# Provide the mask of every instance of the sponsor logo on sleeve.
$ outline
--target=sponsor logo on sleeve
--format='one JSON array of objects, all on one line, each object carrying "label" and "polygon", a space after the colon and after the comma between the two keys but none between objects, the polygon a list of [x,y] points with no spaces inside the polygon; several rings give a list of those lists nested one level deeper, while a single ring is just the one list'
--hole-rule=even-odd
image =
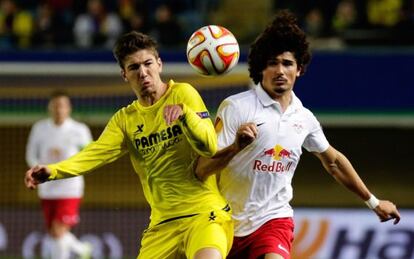
[{"label": "sponsor logo on sleeve", "polygon": [[208,111],[204,111],[202,112],[196,112],[196,113],[199,117],[203,119],[211,117],[210,116]]}]

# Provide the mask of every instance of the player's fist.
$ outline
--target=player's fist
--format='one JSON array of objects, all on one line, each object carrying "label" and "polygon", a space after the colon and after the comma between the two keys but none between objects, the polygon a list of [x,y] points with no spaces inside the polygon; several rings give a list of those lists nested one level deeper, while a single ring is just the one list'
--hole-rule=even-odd
[{"label": "player's fist", "polygon": [[394,220],[393,224],[397,224],[400,220],[400,214],[394,203],[391,202],[386,200],[380,200],[380,202],[378,206],[374,209],[374,211],[380,219],[381,223],[389,220],[394,219]]},{"label": "player's fist", "polygon": [[27,188],[34,189],[38,186],[37,185],[47,181],[50,175],[50,170],[47,166],[43,165],[37,165],[27,170],[24,178],[24,182]]},{"label": "player's fist", "polygon": [[236,143],[238,149],[240,150],[244,148],[255,140],[257,136],[258,132],[256,125],[257,124],[251,123],[245,123],[247,124],[242,124],[239,128],[236,134],[236,138],[235,145]]},{"label": "player's fist", "polygon": [[183,116],[183,109],[182,104],[176,104],[174,105],[166,105],[164,109],[164,118],[168,126],[171,125],[171,124],[182,116]]}]

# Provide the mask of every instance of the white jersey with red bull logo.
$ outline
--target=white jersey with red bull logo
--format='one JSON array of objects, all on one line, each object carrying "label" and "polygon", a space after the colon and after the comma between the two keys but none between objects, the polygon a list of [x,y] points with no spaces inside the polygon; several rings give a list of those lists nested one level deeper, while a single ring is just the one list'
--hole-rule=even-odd
[{"label": "white jersey with red bull logo", "polygon": [[219,186],[222,193],[231,205],[235,222],[235,236],[246,236],[253,232],[266,222],[272,219],[293,216],[293,211],[289,203],[292,198],[292,178],[302,153],[302,147],[311,152],[323,152],[328,148],[329,144],[318,121],[311,111],[302,106],[301,102],[292,91],[292,102],[283,114],[281,110],[280,104],[269,97],[262,87],[258,86],[254,89],[231,96],[224,100],[218,110],[216,125],[219,149],[225,148],[234,142],[237,130],[241,124],[253,122],[257,125],[258,131],[257,139],[233,158],[225,169],[221,172]]}]

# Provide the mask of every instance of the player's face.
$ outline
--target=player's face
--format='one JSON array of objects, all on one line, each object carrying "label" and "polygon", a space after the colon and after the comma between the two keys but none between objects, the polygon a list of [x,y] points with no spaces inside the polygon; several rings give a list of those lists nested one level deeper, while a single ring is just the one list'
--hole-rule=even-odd
[{"label": "player's face", "polygon": [[265,91],[274,99],[276,99],[288,93],[292,90],[297,77],[300,75],[300,69],[297,64],[296,60],[292,52],[284,52],[283,53],[275,57],[268,60],[266,68],[262,72],[263,78],[261,83]]},{"label": "player's face", "polygon": [[160,77],[160,74],[162,70],[162,63],[160,58],[155,56],[153,52],[149,50],[140,50],[128,56],[127,56],[124,62],[124,69],[121,71],[123,79],[129,83],[137,96],[142,98],[146,97],[150,97],[156,95],[160,90],[163,84]]},{"label": "player's face", "polygon": [[51,100],[50,100],[48,108],[51,116],[55,123],[58,125],[62,124],[70,115],[71,113],[71,103],[68,97],[64,96],[58,96],[60,97],[56,97]]}]

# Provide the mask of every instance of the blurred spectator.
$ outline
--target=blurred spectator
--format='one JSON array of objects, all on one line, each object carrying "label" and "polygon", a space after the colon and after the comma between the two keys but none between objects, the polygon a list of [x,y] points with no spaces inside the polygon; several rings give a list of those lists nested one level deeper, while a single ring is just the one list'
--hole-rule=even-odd
[{"label": "blurred spectator", "polygon": [[[411,1],[404,1],[402,8],[401,15],[401,19],[399,24],[397,25],[401,28],[404,29],[408,29],[412,30],[414,27],[414,0],[409,0]],[[413,31],[409,32],[412,33],[412,32]]]},{"label": "blurred spectator", "polygon": [[59,8],[55,8],[50,3],[46,1],[38,5],[35,15],[35,20],[33,38],[33,46],[37,47],[48,48],[53,48],[67,45],[72,43],[72,39],[70,31],[71,31],[71,21],[69,12],[66,10],[64,11]]},{"label": "blurred spectator", "polygon": [[213,24],[222,25],[228,29],[236,36],[239,43],[249,43],[253,41],[259,33],[257,28],[264,28],[272,15],[273,0],[266,0],[254,1],[254,5],[251,0],[227,0],[221,2],[221,4],[216,12],[210,16],[210,22]]},{"label": "blurred spectator", "polygon": [[160,46],[166,47],[170,47],[177,46],[184,43],[184,38],[181,26],[176,18],[176,17],[169,6],[165,4],[162,4],[156,9],[155,14],[155,20],[150,34],[155,38],[156,38]]},{"label": "blurred spectator", "polygon": [[318,37],[327,37],[332,36],[332,20],[339,0],[308,0],[304,1],[300,0],[274,0],[274,7],[276,10],[281,9],[288,9],[297,15],[299,21],[304,30],[313,38]]},{"label": "blurred spectator", "polygon": [[338,33],[342,32],[346,29],[353,27],[357,22],[357,12],[354,1],[352,0],[341,0],[338,4],[334,17],[332,22],[334,30]]},{"label": "blurred spectator", "polygon": [[137,13],[133,13],[128,19],[124,20],[124,27],[126,31],[132,31],[132,30],[141,32],[146,33],[150,32],[149,31],[149,27],[147,21],[145,17],[142,13],[136,12]]},{"label": "blurred spectator", "polygon": [[402,0],[367,0],[367,11],[369,23],[372,25],[382,27],[390,27],[394,26],[398,24],[401,18]]},{"label": "blurred spectator", "polygon": [[55,16],[50,6],[46,3],[41,3],[37,8],[35,17],[35,21],[33,39],[33,46],[41,46],[48,47],[55,46],[55,39],[56,29],[55,24],[56,24],[55,20]]},{"label": "blurred spectator", "polygon": [[[84,48],[111,48],[115,40],[122,32],[134,30],[153,35],[162,47],[173,48],[184,45],[189,36],[197,29],[208,24],[219,24],[231,30],[241,45],[253,41],[257,34],[257,28],[262,28],[272,15],[274,10],[289,9],[297,15],[300,25],[311,38],[313,42],[322,40],[335,39],[348,43],[354,32],[359,30],[361,37],[381,33],[387,38],[390,33],[409,34],[414,26],[414,0],[297,0],[272,0],[256,1],[253,6],[249,0],[228,0],[224,1],[214,0],[119,0],[115,1],[105,0],[24,0],[0,0],[0,48],[26,48],[30,47],[45,48],[77,47]],[[413,37],[408,37],[409,43]],[[368,44],[375,44],[374,40]],[[248,6],[248,12],[244,11]]]},{"label": "blurred spectator", "polygon": [[325,26],[324,17],[322,11],[318,8],[314,8],[309,11],[305,17],[303,28],[304,30],[307,34],[308,35],[313,38],[321,37],[323,35],[324,31],[324,24]]},{"label": "blurred spectator", "polygon": [[108,12],[108,11],[101,0],[89,0],[87,3],[87,13],[81,14],[75,18],[75,22],[73,30],[76,46],[83,48],[99,47],[112,48],[117,38],[123,31],[122,22],[117,13]]},{"label": "blurred spectator", "polygon": [[148,6],[144,0],[119,0],[119,13],[123,23],[124,31],[131,31],[133,30],[138,31],[145,33],[149,33],[149,24],[147,15],[148,13]]},{"label": "blurred spectator", "polygon": [[33,18],[30,12],[24,10],[20,10],[15,1],[11,0],[0,0],[0,47],[5,48],[26,48],[30,47],[31,43],[31,38],[33,30]]}]

